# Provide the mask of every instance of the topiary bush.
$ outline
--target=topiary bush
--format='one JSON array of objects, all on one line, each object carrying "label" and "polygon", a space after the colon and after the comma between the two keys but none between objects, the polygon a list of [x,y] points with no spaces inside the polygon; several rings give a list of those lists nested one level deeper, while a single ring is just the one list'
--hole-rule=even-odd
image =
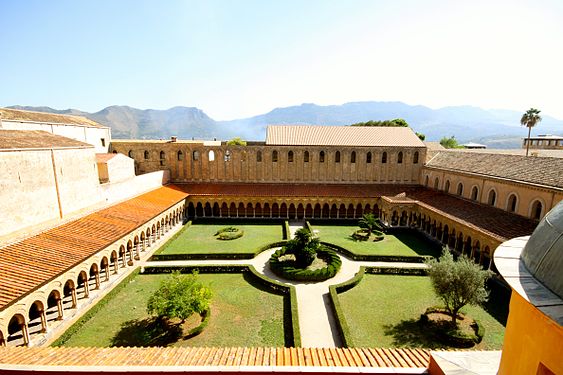
[{"label": "topiary bush", "polygon": [[216,236],[218,240],[233,240],[241,237],[244,235],[244,231],[235,227],[230,226],[232,227],[226,227],[221,229],[216,232],[214,236]]},{"label": "topiary bush", "polygon": [[317,257],[323,259],[326,263],[325,267],[318,269],[300,268],[295,260],[279,260],[287,254],[287,250],[285,247],[274,252],[271,257],[269,262],[271,270],[277,275],[290,280],[305,281],[323,281],[334,277],[339,271],[342,263],[340,258],[336,252],[321,245],[316,254]]}]

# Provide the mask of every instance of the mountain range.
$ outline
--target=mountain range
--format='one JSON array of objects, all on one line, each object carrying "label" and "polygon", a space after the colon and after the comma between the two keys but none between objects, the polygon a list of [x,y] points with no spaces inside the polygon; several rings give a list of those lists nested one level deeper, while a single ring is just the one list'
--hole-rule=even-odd
[{"label": "mountain range", "polygon": [[[458,106],[435,109],[419,105],[410,105],[400,102],[383,102],[367,101],[324,106],[308,103],[297,106],[277,108],[265,114],[247,118],[224,121],[215,121],[198,108],[177,106],[166,110],[147,109],[143,110],[127,106],[110,106],[98,112],[91,113],[75,109],[59,110],[48,107],[14,106],[10,108],[84,116],[111,128],[113,138],[120,139],[132,138],[137,139],[164,139],[174,135],[181,139],[217,139],[226,140],[237,136],[249,140],[265,140],[265,126],[275,124],[347,125],[370,120],[387,120],[397,118],[404,118],[415,131],[425,134],[426,140],[435,141],[444,136],[454,136],[462,143],[471,141],[485,144],[492,148],[520,148],[521,138],[527,136],[527,130],[520,125],[521,112],[506,110],[488,110],[471,106]],[[563,135],[563,121],[544,114],[542,121],[532,130],[532,134],[556,134]]]}]

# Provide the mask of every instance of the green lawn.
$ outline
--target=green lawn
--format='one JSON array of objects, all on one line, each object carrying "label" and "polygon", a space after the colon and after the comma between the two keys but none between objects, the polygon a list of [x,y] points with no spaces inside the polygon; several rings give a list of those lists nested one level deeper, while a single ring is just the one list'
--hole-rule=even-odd
[{"label": "green lawn", "polygon": [[[261,247],[270,243],[281,241],[283,236],[282,228],[282,224],[241,224],[232,221],[227,222],[208,224],[192,224],[189,228],[184,228],[178,236],[165,244],[162,250],[157,253],[161,254],[217,254],[240,253],[253,253]],[[218,240],[215,234],[218,230],[231,225],[244,231],[244,235],[240,238],[228,241]]]},{"label": "green lawn", "polygon": [[[356,287],[339,295],[339,299],[355,345],[359,347],[408,347],[445,348],[444,344],[434,341],[416,322],[427,307],[441,304],[435,296],[428,277],[417,276],[371,275],[367,274]],[[473,306],[466,306],[461,311],[471,317],[480,321],[485,327],[485,335],[483,341],[472,349],[501,349],[504,335],[504,326],[499,321],[505,321],[505,317],[494,317],[482,308]]]},{"label": "green lawn", "polygon": [[378,242],[368,241],[355,241],[351,236],[359,227],[355,225],[318,225],[312,224],[313,230],[317,230],[321,241],[328,242],[345,248],[358,255],[384,255],[407,256],[427,255],[440,256],[440,248],[418,233],[405,231],[394,235],[386,234],[384,239]]},{"label": "green lawn", "polygon": [[149,297],[158,287],[161,281],[166,275],[138,275],[100,310],[94,317],[87,322],[66,342],[65,346],[93,346],[98,347],[121,346],[208,346],[224,347],[239,346],[284,346],[283,311],[284,304],[283,297],[262,291],[249,284],[245,279],[243,274],[199,274],[199,280],[211,287],[213,294],[210,323],[200,335],[185,340],[174,328],[163,330],[146,312],[146,303]]}]

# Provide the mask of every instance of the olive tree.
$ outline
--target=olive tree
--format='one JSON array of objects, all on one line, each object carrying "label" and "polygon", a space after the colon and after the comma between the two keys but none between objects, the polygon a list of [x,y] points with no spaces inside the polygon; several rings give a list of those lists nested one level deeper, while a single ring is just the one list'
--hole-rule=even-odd
[{"label": "olive tree", "polygon": [[194,313],[200,314],[209,309],[211,301],[212,293],[209,288],[197,280],[197,272],[190,274],[182,274],[178,272],[173,272],[169,277],[162,281],[161,285],[149,299],[147,303],[147,313],[156,315],[161,318],[179,318],[183,322]]},{"label": "olive tree", "polygon": [[459,310],[466,305],[478,305],[486,301],[488,296],[488,292],[485,288],[485,282],[492,274],[492,272],[484,270],[467,257],[463,255],[456,261],[451,254],[446,248],[438,260],[434,259],[427,262],[429,268],[428,272],[436,295],[444,302],[445,308],[451,315],[453,325],[457,324],[456,320]]}]

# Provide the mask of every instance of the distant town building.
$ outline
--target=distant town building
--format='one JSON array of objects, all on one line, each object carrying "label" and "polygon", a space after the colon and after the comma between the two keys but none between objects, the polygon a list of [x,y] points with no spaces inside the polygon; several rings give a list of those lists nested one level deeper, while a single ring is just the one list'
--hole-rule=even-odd
[{"label": "distant town building", "polygon": [[486,149],[487,147],[486,145],[470,142],[469,143],[463,144],[461,145],[465,148],[468,149]]},{"label": "distant town building", "polygon": [[[563,136],[554,135],[548,134],[544,134],[530,137],[529,142],[529,149],[559,149],[563,150]],[[526,148],[528,140],[527,138],[523,138],[522,148]]]}]

